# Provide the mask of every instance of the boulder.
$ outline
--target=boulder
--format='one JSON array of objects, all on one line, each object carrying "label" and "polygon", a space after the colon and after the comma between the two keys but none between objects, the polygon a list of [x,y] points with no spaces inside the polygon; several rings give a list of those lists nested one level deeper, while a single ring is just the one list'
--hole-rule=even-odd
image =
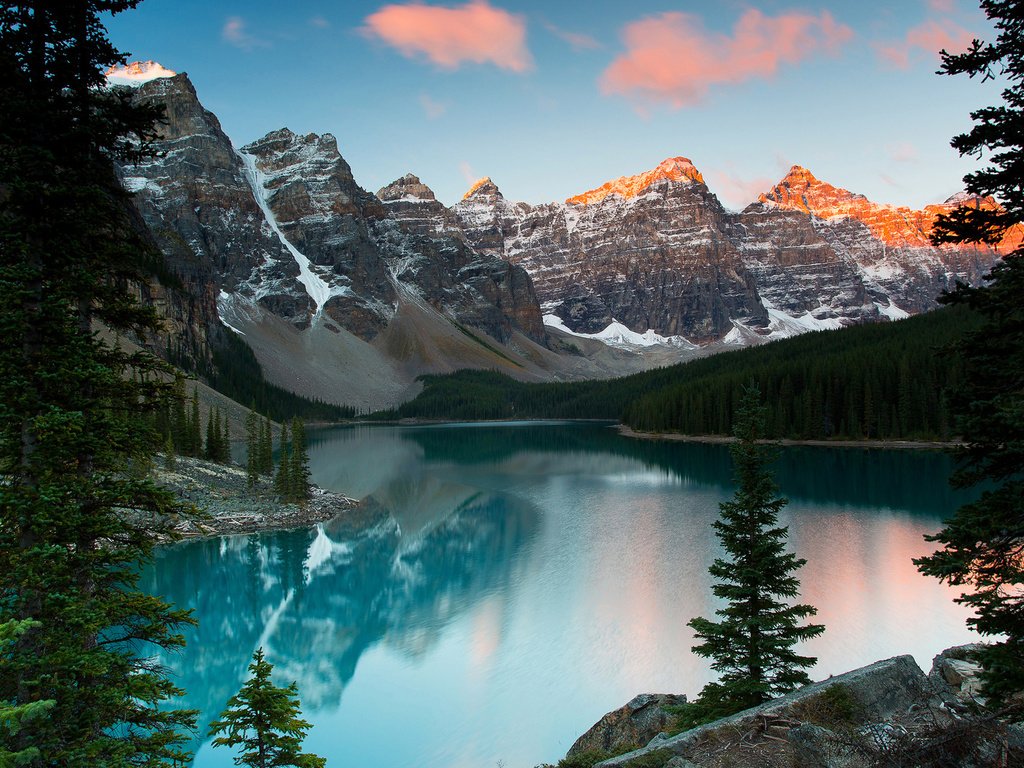
[{"label": "boulder", "polygon": [[675,715],[668,708],[686,704],[686,695],[658,694],[639,694],[624,706],[605,715],[575,742],[566,755],[571,756],[589,751],[613,752],[626,747],[645,746],[660,733],[670,727]]}]

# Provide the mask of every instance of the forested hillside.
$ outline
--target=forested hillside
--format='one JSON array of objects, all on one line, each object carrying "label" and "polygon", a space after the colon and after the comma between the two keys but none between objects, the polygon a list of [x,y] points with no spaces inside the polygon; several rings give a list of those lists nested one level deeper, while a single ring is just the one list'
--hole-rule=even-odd
[{"label": "forested hillside", "polygon": [[451,375],[423,377],[425,389],[417,398],[380,417],[469,419],[534,418],[617,418],[637,430],[681,432],[691,434],[728,434],[731,430],[733,406],[743,385],[756,382],[767,404],[770,430],[778,437],[802,438],[949,439],[952,422],[947,399],[962,377],[961,364],[947,346],[976,322],[963,308],[947,308],[898,322],[863,326],[810,334],[614,380],[551,384],[523,384],[495,372],[463,371]]}]

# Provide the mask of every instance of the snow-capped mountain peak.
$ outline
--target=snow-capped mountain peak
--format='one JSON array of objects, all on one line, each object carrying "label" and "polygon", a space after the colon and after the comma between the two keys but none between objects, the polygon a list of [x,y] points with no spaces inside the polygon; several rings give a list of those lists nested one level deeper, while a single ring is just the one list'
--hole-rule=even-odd
[{"label": "snow-capped mountain peak", "polygon": [[569,198],[565,202],[571,205],[585,205],[597,203],[612,195],[627,199],[639,196],[655,183],[666,180],[678,183],[705,183],[701,173],[688,158],[677,156],[665,160],[653,169],[634,176],[624,176],[608,182],[599,187]]},{"label": "snow-capped mountain peak", "polygon": [[177,73],[152,60],[143,62],[137,61],[131,62],[123,66],[119,65],[109,68],[105,73],[109,85],[122,85],[137,86],[154,79],[172,77]]}]

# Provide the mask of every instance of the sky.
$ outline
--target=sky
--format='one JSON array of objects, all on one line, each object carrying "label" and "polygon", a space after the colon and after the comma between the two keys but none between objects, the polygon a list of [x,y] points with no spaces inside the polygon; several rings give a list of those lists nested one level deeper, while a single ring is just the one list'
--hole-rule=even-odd
[{"label": "sky", "polygon": [[216,114],[237,148],[285,126],[298,133],[333,133],[359,184],[372,192],[406,173],[415,173],[446,204],[455,203],[478,177],[490,176],[507,199],[537,203],[561,200],[620,176],[638,174],[673,156],[689,157],[727,208],[742,209],[799,163],[821,179],[881,202],[918,207],[943,200],[962,188],[961,176],[978,166],[977,158],[960,158],[949,145],[951,137],[970,128],[970,111],[998,102],[998,83],[937,75],[939,48],[962,51],[972,38],[993,39],[992,29],[974,0],[822,0],[818,2],[714,0],[422,0],[417,2],[369,0],[145,0],[135,9],[107,19],[111,40],[133,60],[151,60],[190,76],[204,105]]}]

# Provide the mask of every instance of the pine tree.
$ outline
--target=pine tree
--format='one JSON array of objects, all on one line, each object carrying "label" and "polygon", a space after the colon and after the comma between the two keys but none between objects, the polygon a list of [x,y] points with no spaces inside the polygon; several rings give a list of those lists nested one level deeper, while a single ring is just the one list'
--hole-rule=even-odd
[{"label": "pine tree", "polygon": [[278,471],[274,478],[274,488],[276,493],[284,499],[288,499],[291,491],[290,470],[291,466],[287,424],[283,423],[281,429],[279,457]]},{"label": "pine tree", "polygon": [[4,649],[0,702],[16,708],[52,700],[50,715],[22,721],[17,732],[0,731],[0,749],[12,754],[37,747],[41,765],[80,768],[152,765],[185,757],[183,728],[195,722],[193,714],[167,706],[178,691],[151,660],[158,651],[181,645],[179,630],[189,615],[137,589],[139,563],[147,560],[169,514],[179,509],[172,495],[131,471],[134,463],[159,443],[148,427],[148,414],[165,406],[167,368],[149,354],[122,350],[93,332],[98,325],[139,337],[158,330],[157,315],[134,302],[127,286],[144,283],[159,256],[143,237],[114,173],[111,158],[129,161],[145,152],[153,136],[154,109],[132,106],[130,94],[104,87],[103,70],[125,60],[108,41],[99,17],[135,7],[132,0],[83,0],[73,3],[38,2],[0,5],[0,164],[4,181],[0,198],[0,494],[0,624],[37,620]]},{"label": "pine tree", "polygon": [[270,418],[264,417],[261,427],[259,450],[259,472],[264,475],[271,474],[273,469],[272,428]]},{"label": "pine tree", "polygon": [[189,430],[188,419],[185,408],[186,394],[184,379],[180,372],[176,372],[171,397],[170,407],[171,411],[171,432],[176,452],[180,455],[188,455]]},{"label": "pine tree", "polygon": [[310,497],[310,489],[309,478],[310,474],[308,454],[305,443],[305,433],[303,421],[297,417],[292,420],[292,446],[288,476],[289,494],[289,500],[300,503],[307,501]]},{"label": "pine tree", "polygon": [[255,411],[250,409],[246,419],[246,432],[247,460],[246,465],[248,486],[252,488],[257,484],[260,474],[260,458],[259,454],[260,432],[260,424],[259,419]]},{"label": "pine tree", "polygon": [[227,413],[223,413],[221,420],[222,429],[221,440],[221,450],[224,464],[231,464],[231,443],[229,419]]},{"label": "pine tree", "polygon": [[[943,546],[931,556],[914,560],[922,572],[970,590],[957,600],[974,610],[968,624],[992,640],[976,654],[983,667],[983,687],[992,704],[1006,703],[1024,691],[1024,572],[1024,389],[1024,248],[1019,247],[994,267],[985,286],[973,289],[961,285],[943,301],[966,305],[982,316],[982,324],[956,345],[964,363],[963,379],[952,398],[958,429],[965,442],[952,483],[960,487],[983,486],[979,500],[961,507],[938,534],[926,538]],[[975,40],[966,52],[957,56],[943,52],[942,73],[989,79],[998,74],[1008,84],[1002,93],[1003,104],[973,111],[974,128],[951,141],[961,155],[987,156],[992,165],[963,177],[969,193],[994,196],[1002,206],[997,209],[966,205],[937,220],[932,235],[933,243],[998,243],[1010,228],[1024,224],[1024,3],[984,0],[980,5],[998,32],[994,44]]]},{"label": "pine tree", "polygon": [[712,668],[720,674],[720,681],[704,687],[699,700],[709,716],[722,716],[754,706],[810,682],[806,669],[815,663],[815,659],[797,654],[792,646],[823,633],[823,625],[800,625],[801,621],[817,612],[812,606],[786,602],[799,595],[799,582],[794,573],[806,562],[785,551],[788,529],[778,525],[778,514],[788,501],[777,495],[777,488],[766,466],[771,457],[771,449],[759,443],[765,436],[766,409],[761,405],[759,391],[752,386],[744,390],[737,412],[734,433],[739,441],[731,446],[738,487],[732,500],[720,504],[720,519],[713,525],[728,558],[717,558],[708,571],[716,580],[712,588],[715,595],[727,603],[717,611],[719,622],[697,617],[688,623],[701,643],[692,648],[697,655],[713,659]]},{"label": "pine tree", "polygon": [[165,469],[172,471],[176,469],[177,461],[175,448],[172,437],[168,434],[163,447],[164,457],[164,465]]},{"label": "pine tree", "polygon": [[311,725],[302,719],[296,682],[282,689],[271,682],[273,666],[264,659],[263,648],[258,648],[248,669],[253,674],[235,696],[231,698],[219,718],[210,724],[209,736],[215,737],[213,746],[242,747],[242,753],[234,759],[235,764],[259,768],[294,766],[298,768],[324,768],[327,759],[302,751],[302,743]]},{"label": "pine tree", "polygon": [[217,457],[219,452],[219,436],[220,430],[219,423],[215,423],[215,410],[212,406],[208,412],[208,416],[206,428],[205,450],[202,457],[210,461],[217,461]]},{"label": "pine tree", "polygon": [[197,457],[202,456],[202,447],[203,449],[201,426],[200,412],[197,387],[193,387],[191,402],[191,408],[190,415],[188,419],[188,429],[187,442],[188,446],[186,455]]}]

